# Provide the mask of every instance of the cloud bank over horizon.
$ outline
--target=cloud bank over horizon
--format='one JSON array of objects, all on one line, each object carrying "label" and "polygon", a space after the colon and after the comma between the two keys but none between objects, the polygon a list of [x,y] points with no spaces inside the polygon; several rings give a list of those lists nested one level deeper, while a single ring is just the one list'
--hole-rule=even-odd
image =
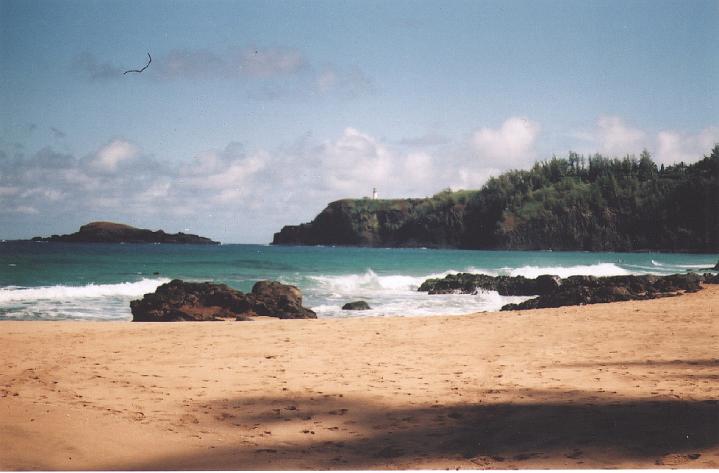
[{"label": "cloud bank over horizon", "polygon": [[[494,126],[476,127],[458,140],[439,139],[390,141],[349,126],[332,139],[320,140],[308,136],[274,149],[246,149],[245,144],[236,141],[180,159],[161,160],[137,142],[116,136],[80,157],[48,146],[28,155],[19,150],[0,150],[0,223],[20,219],[42,234],[74,231],[80,224],[93,220],[113,220],[151,228],[159,226],[169,231],[191,231],[229,242],[268,242],[280,226],[309,220],[329,202],[342,198],[359,198],[370,195],[376,186],[382,198],[427,197],[443,189],[479,189],[489,178],[509,169],[526,169],[538,160],[552,157],[539,155],[538,146],[542,138],[542,125],[527,117],[513,116]],[[657,163],[695,162],[705,156],[719,140],[719,126],[711,126],[694,133],[666,130],[653,133],[631,126],[618,116],[600,116],[592,128],[575,132],[576,150],[593,155],[592,150],[611,157],[636,156],[647,148]],[[7,232],[2,238],[30,237],[35,235]]]}]

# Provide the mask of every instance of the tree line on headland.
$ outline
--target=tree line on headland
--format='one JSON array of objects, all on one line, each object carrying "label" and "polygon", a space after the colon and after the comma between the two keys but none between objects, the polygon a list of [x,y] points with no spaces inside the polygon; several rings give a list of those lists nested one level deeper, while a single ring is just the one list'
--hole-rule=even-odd
[{"label": "tree line on headland", "polygon": [[274,235],[273,244],[374,246],[389,247],[436,247],[478,249],[625,251],[651,250],[713,252],[719,251],[719,144],[707,156],[693,164],[656,165],[646,150],[639,157],[609,158],[597,154],[587,157],[574,153],[565,158],[555,158],[535,163],[531,170],[513,170],[492,178],[479,190],[443,191],[424,199],[348,199],[332,202],[312,222],[286,227]]}]

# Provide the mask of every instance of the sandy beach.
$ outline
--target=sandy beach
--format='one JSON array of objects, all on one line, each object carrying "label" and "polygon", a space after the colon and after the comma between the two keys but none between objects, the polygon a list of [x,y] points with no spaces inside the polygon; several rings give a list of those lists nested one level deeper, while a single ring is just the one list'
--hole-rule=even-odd
[{"label": "sandy beach", "polygon": [[84,470],[229,469],[588,468],[718,468],[719,459],[719,286],[709,286],[697,293],[662,299],[521,312],[483,313],[452,317],[376,318],[151,324],[112,322],[3,322],[0,338],[0,469]]}]

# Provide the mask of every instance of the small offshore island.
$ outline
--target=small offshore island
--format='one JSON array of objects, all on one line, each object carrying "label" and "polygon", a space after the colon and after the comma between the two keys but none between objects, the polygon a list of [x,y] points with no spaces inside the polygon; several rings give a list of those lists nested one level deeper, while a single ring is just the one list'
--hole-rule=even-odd
[{"label": "small offshore island", "polygon": [[217,245],[221,243],[208,238],[192,234],[186,234],[181,232],[174,234],[167,233],[162,230],[153,231],[148,229],[142,229],[123,224],[111,222],[97,221],[81,226],[78,232],[65,235],[53,235],[49,237],[34,237],[31,241],[44,242],[85,243],[152,243],[175,244],[202,244]]}]

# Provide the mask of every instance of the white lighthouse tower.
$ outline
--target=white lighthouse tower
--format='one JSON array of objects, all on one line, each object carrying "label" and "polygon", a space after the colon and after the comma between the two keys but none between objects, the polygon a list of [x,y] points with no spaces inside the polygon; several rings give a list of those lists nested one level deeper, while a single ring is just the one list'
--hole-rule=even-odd
[{"label": "white lighthouse tower", "polygon": [[372,200],[377,200],[378,196],[376,188],[377,187],[373,188],[372,196]]}]

